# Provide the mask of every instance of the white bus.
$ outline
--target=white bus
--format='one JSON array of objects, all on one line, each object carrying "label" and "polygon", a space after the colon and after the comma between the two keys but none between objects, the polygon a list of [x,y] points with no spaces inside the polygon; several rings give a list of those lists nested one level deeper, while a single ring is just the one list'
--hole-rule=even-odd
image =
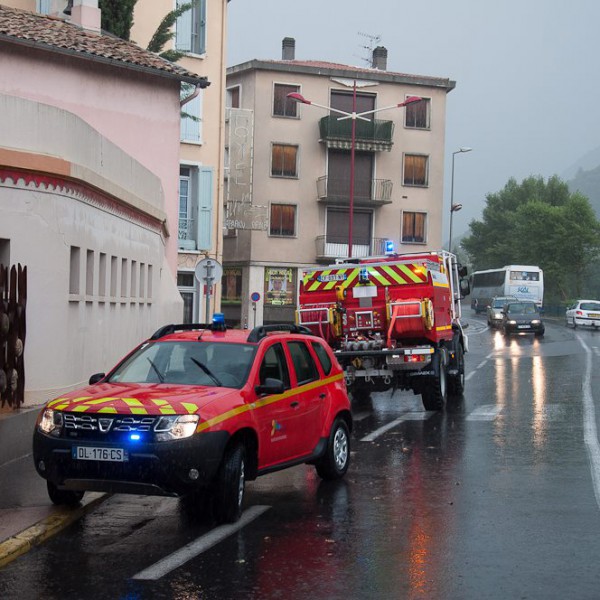
[{"label": "white bus", "polygon": [[528,265],[509,265],[498,269],[492,269],[473,272],[471,276],[471,308],[477,312],[484,312],[494,296],[512,296],[524,300],[533,300],[541,309],[543,302],[543,272],[540,267]]}]

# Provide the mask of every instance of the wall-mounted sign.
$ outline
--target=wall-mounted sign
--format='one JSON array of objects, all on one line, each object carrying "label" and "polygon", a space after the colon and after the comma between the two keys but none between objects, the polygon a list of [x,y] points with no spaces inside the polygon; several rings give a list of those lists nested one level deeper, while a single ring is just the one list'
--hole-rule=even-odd
[{"label": "wall-mounted sign", "polygon": [[278,305],[282,306],[294,304],[294,297],[295,285],[294,278],[295,270],[291,268],[279,267],[267,267],[265,270],[265,304]]}]

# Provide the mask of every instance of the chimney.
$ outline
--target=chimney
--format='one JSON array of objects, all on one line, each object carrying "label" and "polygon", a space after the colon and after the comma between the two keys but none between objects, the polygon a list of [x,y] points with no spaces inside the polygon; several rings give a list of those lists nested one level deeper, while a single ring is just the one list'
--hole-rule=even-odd
[{"label": "chimney", "polygon": [[295,60],[295,38],[285,37],[282,43],[282,60]]},{"label": "chimney", "polygon": [[387,69],[387,55],[388,53],[386,48],[382,46],[378,46],[373,50],[372,59],[372,68],[384,71]]},{"label": "chimney", "polygon": [[[91,32],[100,33],[101,29],[101,12],[98,6],[98,0],[69,0],[65,10],[65,14],[70,14],[69,22],[79,26],[86,30]],[[70,13],[66,11],[70,9]]]}]

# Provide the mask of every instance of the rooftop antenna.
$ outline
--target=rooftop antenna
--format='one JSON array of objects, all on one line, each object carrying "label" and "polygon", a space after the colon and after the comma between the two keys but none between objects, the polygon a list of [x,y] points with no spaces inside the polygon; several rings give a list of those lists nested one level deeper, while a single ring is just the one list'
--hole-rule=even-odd
[{"label": "rooftop antenna", "polygon": [[361,44],[361,48],[368,51],[368,57],[359,56],[360,59],[370,67],[371,67],[372,63],[372,56],[374,47],[381,41],[381,34],[374,35],[363,32],[358,32],[358,35],[369,41],[365,44]]}]

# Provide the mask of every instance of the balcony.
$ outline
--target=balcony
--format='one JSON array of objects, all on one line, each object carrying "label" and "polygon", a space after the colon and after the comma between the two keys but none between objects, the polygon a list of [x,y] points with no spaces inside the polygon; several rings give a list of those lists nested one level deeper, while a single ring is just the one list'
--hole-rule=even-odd
[{"label": "balcony", "polygon": [[[393,202],[391,198],[393,186],[393,181],[385,179],[355,179],[354,190],[354,199],[353,204],[357,207],[375,207],[384,205]],[[323,176],[317,179],[317,191],[318,199],[323,202],[345,206],[349,206],[350,186],[349,178],[341,179]]]},{"label": "balcony", "polygon": [[[339,258],[348,258],[348,241],[337,238],[327,238],[327,236],[318,236],[316,239],[316,258],[317,262],[322,262],[329,263]],[[352,250],[352,258],[362,258],[370,256],[381,256],[385,255],[385,249],[386,238],[373,238],[369,241],[359,238],[353,239]]]},{"label": "balcony", "polygon": [[[393,121],[375,120],[367,121],[356,119],[355,150],[364,151],[390,151],[393,144],[393,137],[394,125]],[[337,116],[326,116],[319,120],[320,140],[326,144],[328,148],[343,149],[347,150],[351,149],[351,139],[352,119],[338,120]]]}]

